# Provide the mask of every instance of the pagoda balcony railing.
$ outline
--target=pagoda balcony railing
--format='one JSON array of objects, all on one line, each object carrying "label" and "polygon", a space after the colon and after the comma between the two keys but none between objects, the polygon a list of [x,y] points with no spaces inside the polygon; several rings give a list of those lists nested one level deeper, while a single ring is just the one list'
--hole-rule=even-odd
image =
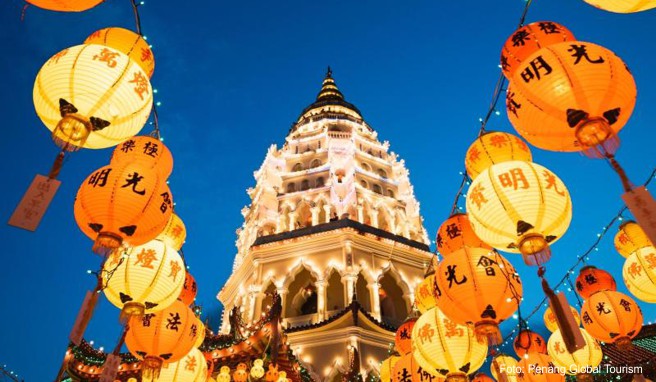
[{"label": "pagoda balcony railing", "polygon": [[333,131],[328,131],[328,136],[332,138],[343,139],[350,139],[352,134],[351,132]]}]

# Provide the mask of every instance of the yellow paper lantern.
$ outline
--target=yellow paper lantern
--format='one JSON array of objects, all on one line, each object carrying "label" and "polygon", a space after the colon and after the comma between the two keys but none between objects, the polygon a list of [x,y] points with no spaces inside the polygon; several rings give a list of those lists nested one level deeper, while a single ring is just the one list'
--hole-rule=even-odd
[{"label": "yellow paper lantern", "polygon": [[105,0],[25,0],[29,3],[33,5],[43,9],[55,11],[70,12],[79,12],[87,10],[92,8],[103,2]]},{"label": "yellow paper lantern", "polygon": [[634,296],[640,300],[651,303],[656,303],[656,248],[652,246],[639,248],[626,258],[623,269],[623,279],[628,289]]},{"label": "yellow paper lantern", "polygon": [[111,27],[99,30],[90,35],[84,42],[86,44],[95,44],[107,46],[120,51],[125,54],[138,64],[150,78],[154,72],[155,62],[153,53],[149,45],[142,36],[130,30],[117,27]]},{"label": "yellow paper lantern", "polygon": [[379,374],[381,382],[391,382],[391,378],[394,367],[400,358],[400,356],[396,355],[392,355],[385,359],[381,364]]},{"label": "yellow paper lantern", "polygon": [[247,365],[244,363],[240,363],[237,365],[237,369],[233,373],[233,380],[236,382],[246,382],[248,379]]},{"label": "yellow paper lantern", "polygon": [[436,306],[437,301],[436,299],[439,288],[438,288],[434,273],[427,275],[421,283],[419,283],[415,291],[415,304],[417,308],[421,313],[425,313],[429,309]]},{"label": "yellow paper lantern", "polygon": [[619,230],[614,239],[614,244],[617,251],[625,258],[637,250],[646,247],[653,246],[650,240],[647,236],[642,228],[634,221],[628,221],[619,226]]},{"label": "yellow paper lantern", "polygon": [[543,353],[547,353],[547,345],[545,339],[537,333],[527,329],[522,329],[517,336],[513,342],[513,348],[518,357],[523,358],[526,354],[536,352]]},{"label": "yellow paper lantern", "polygon": [[513,314],[517,309],[522,297],[522,285],[519,277],[511,263],[495,251],[482,248],[472,248],[464,247],[441,261],[436,272],[436,278],[440,293],[436,303],[439,309],[449,318],[460,324],[474,324],[476,336],[480,339],[485,337],[490,344],[496,345],[502,343],[502,337],[498,325]]},{"label": "yellow paper lantern", "polygon": [[552,359],[554,364],[562,368],[569,375],[576,375],[578,381],[593,381],[592,376],[590,372],[601,363],[603,356],[603,352],[598,342],[583,329],[580,329],[586,345],[573,353],[569,353],[566,347],[560,330],[554,331],[548,341],[548,352]]},{"label": "yellow paper lantern", "polygon": [[493,165],[481,173],[471,184],[467,194],[466,205],[471,226],[482,240],[500,250],[509,252],[522,253],[525,262],[530,265],[542,264],[550,258],[549,243],[555,242],[567,231],[572,215],[571,200],[567,189],[563,183],[555,174],[544,167],[534,163],[515,161],[510,161]]},{"label": "yellow paper lantern", "polygon": [[518,371],[520,370],[518,364],[518,360],[511,356],[502,353],[494,357],[490,367],[490,371],[495,380],[501,382],[518,382]]},{"label": "yellow paper lantern", "polygon": [[186,228],[183,222],[177,214],[172,213],[169,221],[166,226],[162,232],[158,237],[158,239],[163,241],[170,245],[177,250],[181,249],[186,239]]},{"label": "yellow paper lantern", "polygon": [[120,144],[114,149],[110,163],[115,164],[126,162],[137,163],[141,163],[148,168],[151,168],[161,173],[164,178],[168,178],[172,172],[173,166],[173,158],[170,151],[159,139],[148,136],[136,136],[126,140]]},{"label": "yellow paper lantern", "polygon": [[178,361],[164,365],[161,370],[159,376],[156,380],[151,378],[144,378],[142,382],[153,382],[157,381],[162,382],[168,381],[181,382],[206,382],[208,369],[204,355],[200,350],[193,348],[188,354]]},{"label": "yellow paper lantern", "polygon": [[616,13],[633,13],[652,9],[656,7],[656,0],[584,0],[589,4],[597,8]]},{"label": "yellow paper lantern", "polygon": [[[435,370],[445,377],[447,382],[468,381],[467,375],[474,373],[484,364],[487,353],[487,341],[478,342],[472,326],[460,325],[450,319],[435,306],[420,316],[413,329],[412,337],[413,353],[427,361],[432,366],[431,370]],[[463,372],[465,366],[467,371]]]},{"label": "yellow paper lantern", "polygon": [[[558,325],[556,317],[550,307],[547,307],[545,312],[543,318],[545,325],[549,331],[553,332],[558,329]],[[570,309],[575,320],[580,327],[581,321],[580,316],[578,310],[570,305]]]},{"label": "yellow paper lantern", "polygon": [[37,114],[47,128],[53,132],[53,138],[58,145],[67,150],[72,151],[82,148],[100,149],[117,145],[140,131],[149,117],[152,105],[152,88],[147,75],[140,66],[123,53],[105,46],[93,44],[84,44],[65,49],[51,57],[41,69],[36,78],[33,91],[33,99]]},{"label": "yellow paper lantern", "polygon": [[581,315],[583,326],[591,336],[600,341],[616,344],[621,350],[629,350],[632,346],[631,339],[639,333],[642,327],[643,321],[642,311],[632,298],[620,292],[614,291],[601,291],[591,295],[584,303],[581,311]]},{"label": "yellow paper lantern", "polygon": [[509,119],[521,136],[534,146],[547,150],[558,151],[588,151],[602,146],[606,152],[613,152],[617,145],[615,137],[628,120],[634,108],[637,91],[633,77],[622,60],[609,50],[601,46],[581,41],[574,41],[555,44],[541,49],[527,58],[514,75],[508,88],[506,104]]},{"label": "yellow paper lantern", "polygon": [[195,343],[194,344],[194,348],[199,348],[203,343],[206,337],[206,328],[202,321],[201,322],[200,317],[198,317],[198,336]]},{"label": "yellow paper lantern", "polygon": [[481,240],[472,229],[468,216],[463,213],[456,213],[443,222],[438,231],[436,238],[436,243],[439,253],[445,257],[456,251],[460,250],[462,247],[491,248],[488,244]]},{"label": "yellow paper lantern", "polygon": [[431,381],[436,382],[444,381],[444,378],[430,372],[423,367],[413,355],[412,353],[407,353],[399,358],[392,371],[391,382],[429,382]]},{"label": "yellow paper lantern", "polygon": [[521,359],[518,363],[521,372],[518,375],[520,382],[565,382],[565,375],[560,373],[562,369],[555,365],[552,359],[549,355],[540,353],[529,353],[526,357]]},{"label": "yellow paper lantern", "polygon": [[94,241],[94,252],[104,253],[121,245],[135,246],[144,244],[156,238],[163,230],[170,218],[172,211],[172,195],[164,179],[159,173],[145,168],[142,164],[125,162],[102,167],[87,177],[79,189],[75,200],[74,211],[77,224],[84,233]]},{"label": "yellow paper lantern", "polygon": [[122,316],[137,315],[158,311],[168,307],[176,300],[182,289],[186,273],[183,258],[172,248],[159,240],[154,240],[145,244],[130,248],[124,252],[119,249],[114,251],[104,264],[102,275],[105,287],[103,291],[110,302],[122,310]]},{"label": "yellow paper lantern", "polygon": [[465,158],[465,167],[470,178],[475,179],[482,171],[495,164],[510,161],[521,161],[532,162],[532,155],[526,143],[515,135],[502,132],[488,132],[478,137],[472,144],[467,151]]}]

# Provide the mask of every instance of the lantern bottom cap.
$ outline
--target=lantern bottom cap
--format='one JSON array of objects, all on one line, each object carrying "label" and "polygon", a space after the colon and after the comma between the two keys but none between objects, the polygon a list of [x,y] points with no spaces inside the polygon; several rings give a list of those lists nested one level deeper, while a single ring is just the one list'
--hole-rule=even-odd
[{"label": "lantern bottom cap", "polygon": [[591,118],[578,125],[575,131],[575,135],[581,146],[583,153],[590,158],[602,158],[615,154],[619,146],[619,138],[612,129],[608,123],[604,118]]},{"label": "lantern bottom cap", "polygon": [[482,321],[475,323],[474,329],[477,339],[479,343],[483,343],[487,342],[488,346],[493,346],[501,344],[503,341],[502,335],[497,323],[494,321]]},{"label": "lantern bottom cap", "polygon": [[157,380],[159,377],[161,369],[163,365],[163,361],[161,358],[154,356],[146,356],[142,362],[142,375],[145,380]]},{"label": "lantern bottom cap", "polygon": [[74,113],[70,113],[63,116],[52,132],[52,138],[56,145],[66,151],[77,151],[84,146],[92,130],[92,126],[88,119],[80,115]]},{"label": "lantern bottom cap", "polygon": [[614,341],[615,346],[621,351],[628,351],[632,350],[633,346],[633,344],[630,337],[626,336],[622,337],[621,337]]},{"label": "lantern bottom cap", "polygon": [[108,232],[100,232],[94,242],[92,250],[95,253],[104,256],[106,256],[122,244],[122,238],[115,234]]},{"label": "lantern bottom cap", "polygon": [[551,257],[551,251],[547,241],[543,235],[536,233],[529,233],[522,236],[519,242],[518,248],[526,264],[530,266],[540,265],[546,263]]},{"label": "lantern bottom cap", "polygon": [[466,373],[460,372],[451,372],[453,373],[448,373],[446,377],[445,382],[467,382],[470,380],[469,379]]},{"label": "lantern bottom cap", "polygon": [[130,317],[136,317],[143,316],[145,312],[145,307],[142,303],[136,302],[126,302],[123,307],[120,314],[120,321],[124,323],[128,321]]}]

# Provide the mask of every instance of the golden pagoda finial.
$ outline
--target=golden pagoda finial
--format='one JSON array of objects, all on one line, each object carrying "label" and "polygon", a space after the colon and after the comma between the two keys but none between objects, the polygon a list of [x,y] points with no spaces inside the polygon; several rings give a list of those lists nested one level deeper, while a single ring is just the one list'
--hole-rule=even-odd
[{"label": "golden pagoda finial", "polygon": [[332,70],[330,66],[328,66],[325,78],[324,78],[321,90],[317,96],[317,100],[336,99],[341,100],[345,100],[342,94],[339,90],[332,76]]},{"label": "golden pagoda finial", "polygon": [[327,66],[326,78],[332,78],[332,71],[330,66]]}]

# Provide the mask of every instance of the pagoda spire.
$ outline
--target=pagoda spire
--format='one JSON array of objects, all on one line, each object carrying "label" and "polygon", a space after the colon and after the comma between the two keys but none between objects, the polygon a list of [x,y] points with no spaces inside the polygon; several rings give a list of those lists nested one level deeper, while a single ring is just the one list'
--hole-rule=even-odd
[{"label": "pagoda spire", "polygon": [[326,74],[322,84],[322,88],[317,96],[317,101],[330,100],[344,100],[344,96],[339,90],[332,76],[332,69],[328,65]]}]

